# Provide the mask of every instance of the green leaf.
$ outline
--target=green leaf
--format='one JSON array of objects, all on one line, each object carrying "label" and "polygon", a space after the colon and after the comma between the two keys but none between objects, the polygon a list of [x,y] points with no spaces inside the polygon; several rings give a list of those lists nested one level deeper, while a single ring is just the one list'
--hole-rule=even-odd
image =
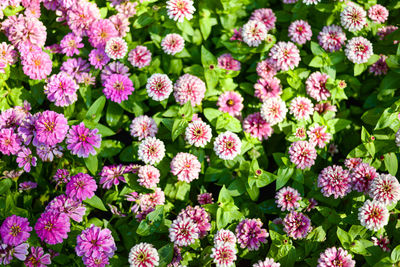
[{"label": "green leaf", "polygon": [[11,189],[12,183],[11,179],[3,179],[1,180],[0,181],[0,194],[3,194],[7,192],[8,194],[10,187]]},{"label": "green leaf", "polygon": [[157,231],[159,228],[163,220],[164,214],[164,210],[163,206],[158,206],[157,208],[146,216],[146,219],[141,221],[136,231],[136,233],[142,236],[147,236]]},{"label": "green leaf", "polygon": [[337,227],[337,236],[341,243],[344,248],[347,249],[349,248],[352,242],[352,237],[345,231],[339,227]]},{"label": "green leaf", "polygon": [[106,102],[106,98],[105,96],[101,96],[93,103],[89,109],[86,114],[86,119],[91,120],[95,122],[98,122],[100,119],[102,115],[102,111],[104,108]]},{"label": "green leaf", "polygon": [[201,46],[201,61],[204,68],[208,69],[210,65],[216,65],[217,61],[216,57],[209,51],[203,46]]},{"label": "green leaf", "polygon": [[392,108],[388,108],[386,109],[385,109],[378,121],[375,127],[375,130],[382,129],[389,127],[395,122],[398,120],[398,113]]},{"label": "green leaf", "polygon": [[164,267],[168,265],[172,260],[174,252],[174,244],[170,243],[162,247],[158,250],[158,252],[160,259],[159,263],[159,267]]},{"label": "green leaf", "polygon": [[384,155],[384,162],[385,166],[390,174],[394,176],[396,175],[398,168],[398,162],[397,157],[395,153],[388,153]]},{"label": "green leaf", "polygon": [[109,102],[108,107],[107,105],[106,118],[107,123],[110,127],[114,127],[117,126],[123,114],[123,110],[118,104],[113,102]]},{"label": "green leaf", "polygon": [[133,26],[133,28],[139,29],[144,27],[150,24],[155,20],[146,13],[143,14],[141,14],[134,22],[132,26]]},{"label": "green leaf", "polygon": [[367,248],[373,246],[373,242],[372,242],[368,240],[363,239],[359,240],[356,240],[351,244],[350,249],[352,252],[358,254],[366,256],[371,254],[367,251]]},{"label": "green leaf", "polygon": [[192,120],[192,116],[194,112],[194,109],[191,103],[191,101],[187,101],[179,110],[179,113],[180,117],[186,119],[184,120],[190,121]]},{"label": "green leaf", "polygon": [[354,76],[357,76],[361,74],[367,69],[367,65],[363,63],[359,64],[354,64]]},{"label": "green leaf", "polygon": [[232,176],[231,172],[226,168],[218,168],[208,167],[206,170],[204,180],[206,182],[215,182],[221,179],[221,180],[225,180],[231,178]]},{"label": "green leaf", "polygon": [[185,201],[188,199],[190,191],[191,186],[190,183],[182,182],[184,181],[179,181],[176,185],[177,188],[176,199],[180,200]]},{"label": "green leaf", "polygon": [[111,136],[115,134],[115,132],[109,128],[103,125],[98,123],[99,124],[96,124],[94,128],[97,128],[98,129],[98,133],[101,134],[102,138],[109,136]]},{"label": "green leaf", "polygon": [[393,250],[391,254],[391,259],[393,263],[396,263],[400,261],[400,245],[397,245]]},{"label": "green leaf", "polygon": [[280,189],[281,188],[286,184],[293,174],[294,172],[294,168],[283,166],[279,168],[277,174],[276,186],[276,190]]},{"label": "green leaf", "polygon": [[228,190],[226,188],[224,184],[219,193],[218,199],[218,202],[222,204],[233,203],[233,199],[230,194]]},{"label": "green leaf", "polygon": [[318,56],[323,55],[321,54],[325,54],[325,50],[318,44],[317,43],[312,41],[310,45],[311,46],[311,50],[313,54],[313,55]]},{"label": "green leaf", "polygon": [[323,60],[320,56],[316,56],[310,61],[309,66],[312,67],[319,68],[324,66],[324,62]]},{"label": "green leaf", "polygon": [[98,161],[97,156],[90,155],[88,158],[84,158],[84,161],[86,166],[92,175],[96,175],[96,174],[98,167]]},{"label": "green leaf", "polygon": [[199,22],[200,30],[203,36],[203,39],[206,40],[210,34],[212,29],[212,26],[219,24],[218,23],[217,19],[210,17],[211,14],[209,10],[207,9],[202,9],[200,13],[200,17]]},{"label": "green leaf", "polygon": [[107,210],[102,201],[98,196],[94,195],[92,198],[84,200],[83,202],[90,205],[91,206],[98,209],[103,211],[107,211]]},{"label": "green leaf", "polygon": [[204,115],[210,123],[214,125],[212,122],[212,121],[222,115],[223,113],[217,109],[211,108],[205,108],[203,114],[204,112]]},{"label": "green leaf", "polygon": [[186,127],[188,126],[188,122],[187,121],[183,119],[178,119],[180,120],[175,120],[173,125],[171,134],[172,140],[173,141],[180,135],[185,132]]}]

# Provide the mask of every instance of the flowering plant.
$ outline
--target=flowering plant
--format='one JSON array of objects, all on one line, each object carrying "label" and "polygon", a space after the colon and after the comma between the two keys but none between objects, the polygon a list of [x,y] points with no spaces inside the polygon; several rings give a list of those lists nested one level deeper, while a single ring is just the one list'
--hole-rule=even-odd
[{"label": "flowering plant", "polygon": [[166,0],[2,0],[0,4],[0,168],[0,264],[14,266],[23,262],[26,266],[68,265],[85,266],[254,266],[392,266],[400,262],[400,233],[399,216],[400,184],[397,177],[400,140],[400,95],[397,90],[400,79],[400,32],[397,28],[400,5],[396,1],[246,0]]}]

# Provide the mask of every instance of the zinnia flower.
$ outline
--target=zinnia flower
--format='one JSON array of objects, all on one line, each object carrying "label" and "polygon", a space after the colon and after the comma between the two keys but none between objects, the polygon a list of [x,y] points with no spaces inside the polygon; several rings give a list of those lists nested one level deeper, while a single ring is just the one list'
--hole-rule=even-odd
[{"label": "zinnia flower", "polygon": [[128,47],[126,41],[120,37],[113,37],[108,40],[105,47],[105,52],[109,58],[116,60],[116,59],[120,59],[124,58],[128,50]]},{"label": "zinnia flower", "polygon": [[281,122],[286,118],[287,108],[285,102],[279,97],[275,97],[273,98],[269,98],[265,100],[261,107],[261,109],[260,113],[263,119],[272,126]]},{"label": "zinnia flower", "polygon": [[268,232],[264,229],[262,227],[263,224],[260,219],[245,219],[240,222],[236,228],[237,241],[240,245],[241,248],[246,248],[250,251],[253,250],[257,250],[260,248],[261,244],[267,242],[266,238],[269,236]]},{"label": "zinnia flower", "polygon": [[168,99],[169,95],[171,94],[173,90],[173,86],[172,82],[166,74],[162,74],[156,73],[149,77],[147,81],[146,87],[147,91],[149,97],[156,101],[162,101],[166,99]]},{"label": "zinnia flower", "polygon": [[151,244],[145,243],[140,243],[131,248],[130,251],[128,261],[131,267],[143,267],[158,266],[159,262],[159,256],[157,251]]},{"label": "zinnia flower", "polygon": [[360,37],[354,37],[350,40],[348,42],[346,46],[345,53],[348,59],[352,62],[356,64],[366,63],[368,60],[373,54],[373,49],[372,44],[370,41],[363,37],[359,36]]},{"label": "zinnia flower", "polygon": [[361,7],[351,2],[343,9],[343,10],[340,15],[341,23],[344,28],[352,32],[356,32],[362,29],[366,24],[367,23],[366,18],[366,11]]},{"label": "zinnia flower", "polygon": [[235,134],[229,131],[227,131],[218,135],[214,142],[214,150],[218,157],[225,160],[233,160],[241,151],[241,146],[242,144],[240,138]]},{"label": "zinnia flower", "polygon": [[184,43],[185,43],[183,38],[181,35],[174,33],[170,34],[167,34],[163,39],[161,43],[161,46],[163,50],[166,54],[173,55],[180,52],[184,49]]},{"label": "zinnia flower", "polygon": [[330,267],[332,266],[353,267],[355,266],[355,262],[352,258],[351,253],[350,255],[347,251],[340,247],[339,248],[333,247],[327,249],[322,253],[321,253],[319,258],[317,267]]},{"label": "zinnia flower", "polygon": [[97,189],[96,181],[89,175],[84,173],[79,173],[71,177],[71,180],[67,183],[65,192],[68,197],[73,199],[74,200],[79,201],[83,201],[83,200],[92,198],[94,195],[94,193]]},{"label": "zinnia flower", "polygon": [[382,203],[375,201],[366,200],[362,207],[359,208],[358,218],[360,221],[361,225],[372,231],[377,231],[384,227],[384,226],[388,224],[389,214],[389,213],[385,205]]},{"label": "zinnia flower", "polygon": [[219,110],[223,112],[228,113],[232,116],[239,116],[241,113],[242,108],[243,110],[243,98],[239,93],[232,91],[229,91],[225,92],[219,96],[217,104],[219,108]]},{"label": "zinnia flower", "polygon": [[369,194],[371,198],[386,205],[387,206],[396,203],[400,200],[400,184],[396,177],[389,174],[380,174],[374,179],[372,181],[369,188]]},{"label": "zinnia flower", "polygon": [[105,82],[103,92],[105,95],[107,99],[109,99],[114,102],[119,103],[128,99],[129,95],[133,94],[132,93],[135,89],[131,80],[130,80],[128,76],[120,74],[112,74]]},{"label": "zinnia flower", "polygon": [[304,44],[311,39],[312,34],[311,27],[306,21],[302,20],[297,20],[293,22],[289,25],[288,31],[288,35],[292,42],[294,42],[300,44],[300,45]]},{"label": "zinnia flower", "polygon": [[31,267],[44,267],[51,264],[51,259],[50,254],[46,253],[45,255],[43,248],[41,247],[33,247],[32,245],[31,250],[31,252],[24,262],[26,266]]},{"label": "zinnia flower", "polygon": [[102,229],[92,224],[91,226],[83,230],[80,235],[77,236],[77,244],[75,248],[76,253],[78,256],[93,257],[97,257],[102,254],[106,254],[108,257],[112,257],[117,249],[113,238],[109,229]]},{"label": "zinnia flower", "polygon": [[370,189],[370,186],[373,180],[377,178],[378,174],[375,168],[366,163],[361,163],[358,165],[353,169],[352,170],[350,175],[352,180],[353,188],[359,192],[363,192],[368,193]]},{"label": "zinnia flower", "polygon": [[268,8],[261,8],[253,11],[250,17],[250,20],[255,20],[263,22],[266,27],[266,28],[268,31],[274,28],[275,28],[276,17],[272,9]]},{"label": "zinnia flower", "polygon": [[159,181],[160,173],[158,169],[151,165],[144,165],[146,166],[141,166],[138,171],[138,177],[139,177],[138,181],[140,185],[145,187],[149,189],[156,187]]},{"label": "zinnia flower", "polygon": [[267,258],[263,261],[260,260],[251,267],[279,267],[281,266],[280,263],[275,262],[273,258]]},{"label": "zinnia flower", "polygon": [[236,248],[230,245],[220,245],[215,247],[214,246],[211,250],[212,253],[211,253],[210,257],[213,258],[213,261],[216,265],[216,267],[232,267],[237,258],[236,253],[237,253]]},{"label": "zinnia flower", "polygon": [[175,99],[180,105],[184,105],[186,102],[191,101],[192,106],[200,105],[204,97],[206,91],[206,87],[204,82],[199,78],[193,75],[189,74],[184,74],[175,82],[174,87],[174,95]]},{"label": "zinnia flower", "polygon": [[241,67],[241,65],[239,61],[234,59],[231,54],[227,53],[228,54],[222,54],[222,55],[218,57],[217,62],[218,60],[218,67],[225,70],[230,71],[240,71]]},{"label": "zinnia flower", "polygon": [[179,181],[184,181],[188,183],[189,183],[194,180],[199,178],[199,174],[201,170],[201,165],[197,157],[189,153],[180,152],[173,158],[170,164],[171,172],[172,174],[176,176]]},{"label": "zinnia flower", "polygon": [[73,78],[64,72],[60,72],[59,74],[52,75],[47,81],[44,87],[44,92],[47,96],[50,101],[55,103],[56,106],[64,107],[73,104],[77,99],[77,91],[79,87]]},{"label": "zinnia flower", "polygon": [[301,198],[300,194],[297,190],[293,188],[288,186],[281,189],[277,192],[275,197],[277,206],[279,208],[283,211],[287,210],[288,211],[294,210],[300,207],[300,202],[302,198]]},{"label": "zinnia flower", "polygon": [[153,118],[150,117],[146,115],[142,115],[133,119],[131,124],[130,127],[130,132],[133,137],[137,137],[140,140],[144,139],[147,137],[153,137],[157,134],[158,130],[156,123]]},{"label": "zinnia flower", "polygon": [[151,61],[152,55],[148,48],[144,46],[138,45],[135,49],[131,50],[128,55],[128,60],[132,65],[132,66],[136,67],[140,69],[145,67],[149,65]]},{"label": "zinnia flower", "polygon": [[278,69],[285,71],[292,69],[292,70],[296,67],[297,67],[301,59],[300,57],[300,53],[296,45],[291,42],[279,42],[275,44],[274,45],[269,52],[269,56],[274,60],[276,65]]},{"label": "zinnia flower", "polygon": [[255,113],[251,114],[246,117],[243,122],[243,130],[248,133],[253,137],[258,139],[258,140],[262,141],[263,139],[266,140],[272,135],[273,131],[273,129],[270,124],[263,119],[259,111]]},{"label": "zinnia flower", "polygon": [[193,14],[196,9],[194,8],[192,0],[168,0],[167,3],[167,13],[170,19],[172,19],[179,22],[183,22],[185,18],[190,21],[193,17]]},{"label": "zinnia flower", "polygon": [[188,217],[184,216],[178,216],[172,223],[169,229],[169,236],[170,240],[178,246],[188,246],[192,244],[199,238],[198,231],[196,223],[192,222],[194,221]]},{"label": "zinnia flower", "polygon": [[50,110],[46,110],[40,114],[35,122],[35,126],[36,134],[35,138],[40,142],[45,144],[49,146],[53,146],[63,141],[67,133],[69,127],[67,120],[63,115]]},{"label": "zinnia flower", "polygon": [[302,169],[310,168],[310,167],[314,165],[317,154],[314,146],[308,142],[306,141],[298,141],[293,143],[292,143],[289,149],[289,153],[291,162],[295,164],[297,168]]},{"label": "zinnia flower", "polygon": [[101,136],[98,132],[98,129],[91,130],[85,127],[84,123],[82,121],[80,124],[71,126],[68,134],[66,139],[67,147],[71,152],[71,154],[76,155],[79,157],[87,158],[90,154],[94,155],[98,154],[95,148],[100,148],[101,142]]},{"label": "zinnia flower", "polygon": [[252,47],[256,47],[260,45],[262,41],[266,39],[267,35],[267,28],[263,22],[256,20],[250,20],[245,24],[243,25],[242,32],[243,41],[249,46]]},{"label": "zinnia flower", "polygon": [[331,25],[327,26],[324,26],[318,36],[319,43],[322,48],[329,52],[339,51],[344,44],[346,40],[346,36],[341,27],[336,25]]},{"label": "zinnia flower", "polygon": [[350,176],[348,171],[343,169],[341,166],[334,165],[327,167],[322,170],[318,177],[318,186],[325,197],[329,197],[329,196],[333,195],[336,200],[338,197],[342,198],[347,195],[351,191],[352,187]]},{"label": "zinnia flower", "polygon": [[311,220],[305,215],[299,212],[293,211],[292,211],[288,214],[287,214],[283,221],[284,227],[283,231],[284,230],[287,234],[288,236],[293,238],[294,239],[301,239],[305,238],[312,229],[311,224]]},{"label": "zinnia flower", "polygon": [[293,114],[296,119],[299,120],[306,120],[310,119],[310,117],[314,112],[314,108],[312,103],[311,100],[305,97],[298,96],[293,99],[290,104],[289,111],[290,109],[290,114]]},{"label": "zinnia flower", "polygon": [[376,5],[371,6],[369,10],[368,11],[368,17],[373,21],[377,23],[384,23],[387,19],[389,15],[389,11],[383,6],[379,4],[374,4]]},{"label": "zinnia flower", "polygon": [[32,227],[29,226],[29,222],[27,218],[22,217],[13,215],[6,218],[3,222],[0,228],[0,233],[2,240],[2,242],[8,245],[12,246],[16,246],[27,241],[30,235],[30,231],[32,231]]},{"label": "zinnia flower", "polygon": [[185,131],[185,139],[190,145],[194,145],[196,147],[204,147],[211,140],[212,136],[212,131],[210,126],[204,122],[200,120],[196,120],[188,124],[188,125]]},{"label": "zinnia flower", "polygon": [[55,244],[62,243],[64,239],[68,238],[68,232],[70,232],[70,222],[69,218],[66,214],[53,211],[45,211],[37,221],[35,226],[35,230],[39,238],[43,241],[48,244],[54,245]]},{"label": "zinnia flower", "polygon": [[149,164],[153,165],[158,163],[164,158],[165,154],[165,148],[164,143],[160,140],[154,137],[148,137],[142,141],[139,146],[138,152],[138,156],[140,160],[141,160],[147,164]]},{"label": "zinnia flower", "polygon": [[256,84],[254,84],[254,88],[255,90],[254,94],[259,100],[263,102],[270,98],[276,97],[282,94],[282,87],[278,78],[274,77],[269,77],[271,78],[262,78],[258,80]]},{"label": "zinnia flower", "polygon": [[326,100],[331,96],[331,95],[326,85],[327,82],[329,77],[327,74],[323,73],[317,71],[313,73],[307,78],[306,83],[306,91],[309,96],[317,101]]}]

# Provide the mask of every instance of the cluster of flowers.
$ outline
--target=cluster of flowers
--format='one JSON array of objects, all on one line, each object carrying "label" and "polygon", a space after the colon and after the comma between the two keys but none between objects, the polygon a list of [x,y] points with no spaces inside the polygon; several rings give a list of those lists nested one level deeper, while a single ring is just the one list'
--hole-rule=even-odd
[{"label": "cluster of flowers", "polygon": [[34,147],[37,154],[42,161],[53,161],[54,157],[62,157],[64,148],[60,145],[65,140],[66,146],[70,153],[79,157],[87,157],[91,154],[94,155],[97,153],[95,149],[100,147],[101,143],[101,136],[96,129],[91,130],[85,127],[83,123],[69,127],[67,119],[61,114],[48,110],[32,114],[29,112],[31,108],[29,103],[25,102],[23,107],[17,106],[13,108],[6,110],[0,114],[0,152],[5,155],[12,155],[17,157],[16,161],[19,167],[24,169],[25,172],[30,172],[32,166],[36,166],[37,162],[37,158],[31,154]]}]

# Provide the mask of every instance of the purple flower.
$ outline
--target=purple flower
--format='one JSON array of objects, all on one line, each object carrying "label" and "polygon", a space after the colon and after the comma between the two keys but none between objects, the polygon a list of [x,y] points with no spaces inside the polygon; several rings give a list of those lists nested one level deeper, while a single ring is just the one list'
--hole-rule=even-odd
[{"label": "purple flower", "polygon": [[103,48],[97,48],[99,49],[94,49],[90,52],[89,57],[89,61],[91,65],[95,67],[95,69],[101,69],[111,60],[105,52]]},{"label": "purple flower", "polygon": [[18,163],[18,167],[23,168],[26,172],[30,172],[31,168],[31,164],[32,166],[36,166],[36,162],[37,158],[32,156],[32,153],[30,149],[25,147],[21,147],[23,148],[18,153],[16,162]]},{"label": "purple flower", "polygon": [[85,44],[81,43],[82,39],[80,36],[76,36],[76,35],[72,33],[68,33],[68,34],[64,36],[60,43],[61,52],[65,54],[70,57],[71,57],[75,54],[78,55],[79,53],[79,49],[84,47],[84,45]]},{"label": "purple flower", "polygon": [[57,170],[53,178],[56,183],[56,187],[57,186],[61,184],[66,184],[70,180],[69,171],[65,169],[57,169]]},{"label": "purple flower", "polygon": [[0,232],[1,236],[3,242],[8,245],[15,246],[20,244],[24,242],[29,238],[30,234],[29,232],[32,231],[32,227],[29,226],[29,222],[27,218],[21,217],[14,215],[6,218],[2,224],[0,228]]},{"label": "purple flower", "polygon": [[263,224],[260,219],[245,219],[240,222],[236,228],[236,232],[237,240],[241,247],[242,248],[248,248],[248,250],[258,250],[261,244],[266,242],[266,239],[269,235],[266,230],[261,228]]},{"label": "purple flower", "polygon": [[11,246],[6,244],[2,244],[0,240],[0,264],[9,265],[13,258],[13,256],[17,259],[23,261],[26,259],[26,255],[28,255],[28,251],[29,245],[28,243],[23,243],[16,246]]},{"label": "purple flower", "polygon": [[127,173],[126,167],[120,164],[118,165],[104,166],[102,170],[99,174],[101,178],[100,183],[104,189],[105,188],[109,189],[114,185],[118,185],[120,180],[121,181],[125,183],[126,183],[126,181],[123,175],[123,174]]},{"label": "purple flower", "polygon": [[81,203],[77,201],[73,200],[69,198],[68,199],[66,195],[60,195],[56,197],[47,205],[45,211],[52,211],[60,213],[64,213],[71,219],[77,222],[81,222],[83,217],[84,216],[86,211],[86,207]]},{"label": "purple flower", "polygon": [[35,226],[35,230],[37,234],[40,239],[48,244],[54,245],[55,244],[62,243],[64,239],[68,238],[68,232],[70,232],[70,222],[69,218],[66,214],[52,211],[45,211],[37,221]]},{"label": "purple flower", "polygon": [[60,71],[66,72],[68,74],[72,76],[80,83],[82,74],[84,73],[88,73],[90,69],[90,67],[89,63],[85,60],[81,58],[70,58],[65,61],[60,68]]},{"label": "purple flower", "polygon": [[29,181],[25,181],[27,182],[23,182],[19,184],[19,190],[22,191],[26,191],[31,189],[35,189],[37,187],[37,183]]},{"label": "purple flower", "polygon": [[73,155],[78,155],[76,156],[81,157],[88,158],[89,154],[94,155],[98,152],[93,148],[99,148],[101,144],[101,135],[97,133],[98,129],[91,130],[85,127],[84,123],[82,122],[78,125],[73,125],[70,129],[66,139],[67,147]]},{"label": "purple flower", "polygon": [[71,177],[71,179],[66,186],[66,195],[70,198],[77,201],[82,201],[88,198],[94,197],[94,193],[97,189],[96,181],[90,175],[83,173],[78,173],[78,174]]},{"label": "purple flower", "polygon": [[197,226],[198,234],[199,234],[199,238],[201,238],[207,235],[207,233],[211,228],[210,220],[210,216],[204,208],[197,206],[193,207],[189,206],[187,206],[185,210],[182,210],[178,216],[183,218],[186,217],[190,218]]},{"label": "purple flower", "polygon": [[63,114],[59,114],[53,111],[48,110],[41,113],[35,122],[36,136],[37,141],[49,146],[53,146],[63,141],[67,133],[69,127],[66,119]]},{"label": "purple flower", "polygon": [[44,267],[47,265],[51,264],[50,254],[45,254],[43,248],[41,247],[31,247],[31,254],[27,257],[25,261],[25,265],[29,267]]},{"label": "purple flower", "polygon": [[287,234],[288,236],[293,238],[296,239],[300,239],[305,238],[312,229],[311,224],[311,220],[305,215],[299,212],[293,211],[286,215],[286,216],[283,221],[284,226],[284,230]]},{"label": "purple flower", "polygon": [[57,106],[63,107],[68,106],[75,102],[77,99],[77,93],[76,93],[79,88],[73,77],[64,72],[60,72],[58,74],[50,76],[44,88],[44,92],[47,96],[49,100]]},{"label": "purple flower", "polygon": [[113,74],[105,81],[104,86],[103,93],[105,94],[106,98],[111,100],[112,101],[117,103],[121,103],[123,101],[128,99],[129,95],[133,94],[132,93],[135,89],[132,82],[129,78],[128,76],[119,74]]},{"label": "purple flower", "polygon": [[78,256],[93,257],[97,257],[102,254],[106,254],[109,258],[113,256],[116,249],[116,245],[109,229],[102,229],[93,225],[90,226],[90,227],[82,231],[82,232],[77,238],[77,244],[75,250]]}]

